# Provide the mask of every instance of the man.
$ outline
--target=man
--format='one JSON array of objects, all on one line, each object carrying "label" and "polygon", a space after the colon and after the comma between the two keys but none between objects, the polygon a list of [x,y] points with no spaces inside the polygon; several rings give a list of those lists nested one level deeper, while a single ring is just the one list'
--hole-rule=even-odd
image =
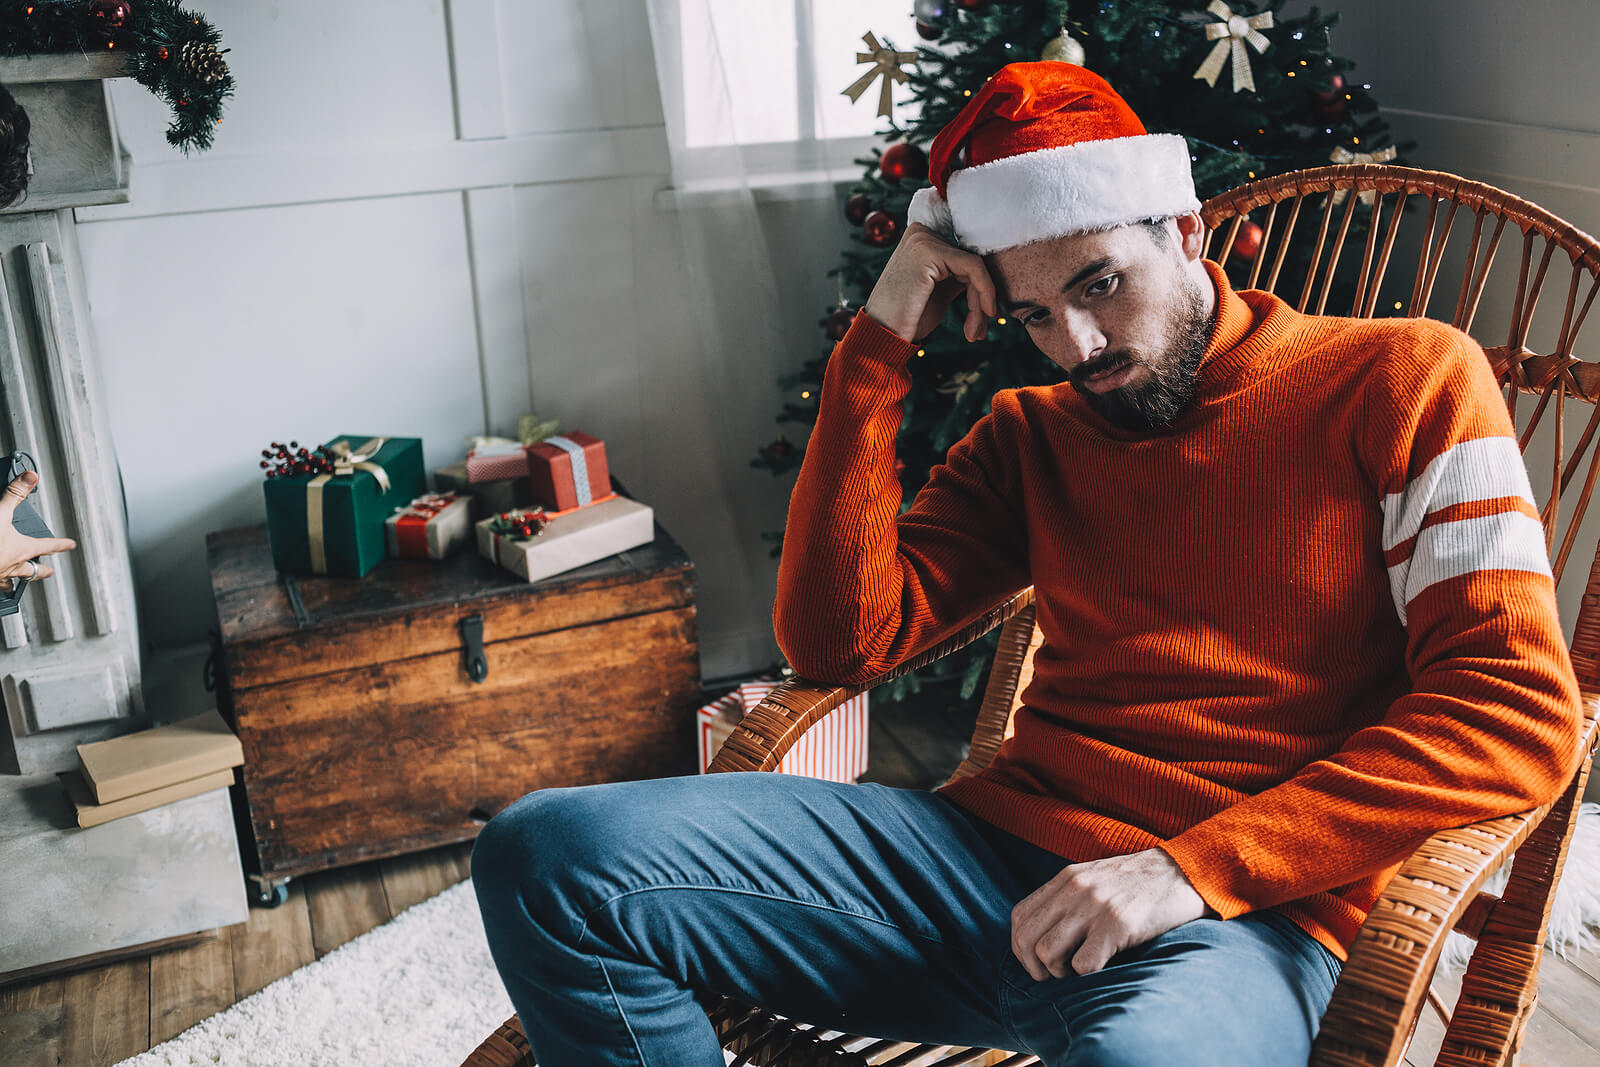
[{"label": "man", "polygon": [[[780,644],[802,676],[856,682],[890,669],[1031,582],[1045,639],[1012,737],[985,771],[928,793],[751,774],[539,791],[492,820],[474,848],[474,874],[493,953],[541,1064],[712,1065],[721,1058],[694,994],[713,990],[831,1028],[903,1039],[1031,1050],[1047,1064],[1302,1064],[1350,943],[1384,881],[1432,831],[1537,806],[1558,793],[1577,760],[1578,690],[1558,622],[1541,527],[1506,411],[1480,348],[1443,324],[1305,317],[1264,292],[1236,292],[1200,251],[1203,237],[1182,137],[1149,134],[1103,79],[1069,64],[1006,66],[934,141],[931,189],[917,192],[908,230],[827,367],[819,415],[792,498],[774,617]],[[892,466],[912,353],[960,293],[972,340],[1004,309],[1069,376],[1062,386],[1001,391],[902,516]]]}]

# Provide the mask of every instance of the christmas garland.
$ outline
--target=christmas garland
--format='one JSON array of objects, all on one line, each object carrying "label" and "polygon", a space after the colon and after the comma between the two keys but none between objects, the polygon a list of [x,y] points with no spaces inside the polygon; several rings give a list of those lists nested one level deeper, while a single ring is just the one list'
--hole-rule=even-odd
[{"label": "christmas garland", "polygon": [[204,17],[167,0],[75,0],[52,2],[0,0],[0,55],[117,53],[128,56],[127,74],[172,105],[173,119],[166,132],[168,142],[185,152],[210,148],[224,100],[233,93],[234,81],[219,46],[220,34]]}]

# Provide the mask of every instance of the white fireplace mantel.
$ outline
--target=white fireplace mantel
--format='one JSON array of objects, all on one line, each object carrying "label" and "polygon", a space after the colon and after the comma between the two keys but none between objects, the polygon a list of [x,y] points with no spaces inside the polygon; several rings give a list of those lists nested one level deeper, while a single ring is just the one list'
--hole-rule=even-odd
[{"label": "white fireplace mantel", "polygon": [[140,690],[140,642],[120,477],[95,361],[88,301],[76,234],[75,208],[127,201],[131,160],[120,142],[105,80],[125,73],[120,56],[0,57],[0,80],[29,114],[32,172],[26,199],[0,212],[0,450],[30,452],[41,474],[34,505],[54,533],[77,540],[77,550],[51,557],[57,574],[27,587],[20,612],[0,619],[0,973],[0,981],[245,920],[247,907],[228,790],[222,789],[82,830],[56,773],[76,766],[76,745],[147,724]]}]

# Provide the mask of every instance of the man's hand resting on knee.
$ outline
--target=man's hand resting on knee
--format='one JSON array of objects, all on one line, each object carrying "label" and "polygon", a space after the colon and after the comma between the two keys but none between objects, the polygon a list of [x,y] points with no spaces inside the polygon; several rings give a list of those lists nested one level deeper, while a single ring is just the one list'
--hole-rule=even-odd
[{"label": "man's hand resting on knee", "polygon": [[1036,981],[1098,971],[1119,951],[1150,940],[1186,922],[1218,914],[1206,904],[1171,857],[1158,847],[1136,853],[1070,865],[1012,908],[1012,952]]}]

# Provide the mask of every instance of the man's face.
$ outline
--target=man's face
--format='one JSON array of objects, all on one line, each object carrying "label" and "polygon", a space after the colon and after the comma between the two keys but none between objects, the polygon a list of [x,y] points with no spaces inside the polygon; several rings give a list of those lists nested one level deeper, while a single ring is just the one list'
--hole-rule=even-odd
[{"label": "man's face", "polygon": [[1196,371],[1211,333],[1213,313],[1210,285],[1198,272],[1198,242],[1168,219],[1163,240],[1138,223],[1099,232],[1056,238],[984,256],[1004,309],[1024,324],[1037,348],[1068,372],[1069,382],[1099,414],[1120,428],[1139,431],[1160,430],[1181,415],[1193,398]]}]

